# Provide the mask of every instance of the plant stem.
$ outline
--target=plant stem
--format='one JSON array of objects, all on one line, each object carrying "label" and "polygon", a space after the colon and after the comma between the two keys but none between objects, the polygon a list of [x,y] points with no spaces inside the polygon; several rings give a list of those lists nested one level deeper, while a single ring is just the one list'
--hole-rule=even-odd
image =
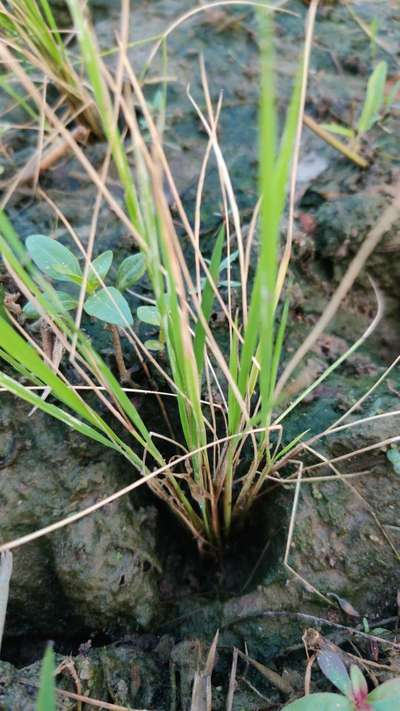
[{"label": "plant stem", "polygon": [[122,349],[120,336],[119,331],[117,326],[111,324],[110,328],[112,335],[114,354],[116,361],[121,382],[124,383],[129,382],[130,378],[130,374],[126,366],[124,358]]},{"label": "plant stem", "polygon": [[230,441],[226,454],[226,470],[224,486],[224,525],[226,538],[228,537],[230,532],[232,520],[232,500],[233,478],[233,458],[234,446]]}]

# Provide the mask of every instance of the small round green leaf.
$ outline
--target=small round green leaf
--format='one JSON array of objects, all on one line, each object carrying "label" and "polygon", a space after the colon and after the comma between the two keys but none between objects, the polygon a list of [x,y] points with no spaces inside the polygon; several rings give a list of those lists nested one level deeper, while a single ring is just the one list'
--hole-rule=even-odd
[{"label": "small round green leaf", "polygon": [[101,254],[92,262],[89,275],[88,282],[88,292],[91,293],[96,290],[100,284],[99,277],[103,282],[110,269],[113,259],[113,253],[110,249]]},{"label": "small round green leaf", "polygon": [[386,454],[387,459],[391,462],[394,472],[399,475],[400,473],[400,452],[398,448],[398,447],[392,445],[389,449]]},{"label": "small round green leaf", "polygon": [[122,291],[123,291],[129,288],[141,278],[145,272],[145,257],[141,252],[136,254],[132,255],[123,260],[119,266],[117,274],[117,287]]},{"label": "small round green leaf", "polygon": [[144,342],[144,345],[148,350],[153,351],[160,351],[164,350],[164,346],[159,340],[153,339],[149,339]]},{"label": "small round green leaf", "polygon": [[87,299],[84,305],[84,309],[87,314],[94,317],[111,324],[123,327],[133,324],[133,320],[129,305],[119,290],[114,287],[107,287],[98,291]]},{"label": "small round green leaf", "polygon": [[154,326],[160,327],[161,323],[161,319],[160,314],[158,310],[155,306],[141,306],[137,308],[137,315],[138,319],[144,323]]},{"label": "small round green leaf", "polygon": [[43,235],[37,234],[29,236],[26,241],[26,245],[28,252],[36,266],[49,278],[61,281],[76,281],[77,278],[82,276],[79,262],[72,252],[66,247],[55,240]]},{"label": "small round green leaf", "polygon": [[24,306],[22,310],[22,313],[25,318],[29,320],[35,320],[39,318],[40,314],[36,307],[32,302],[28,301]]},{"label": "small round green leaf", "polygon": [[[70,311],[76,308],[78,301],[75,297],[68,293],[61,291],[55,292],[54,299],[50,299],[49,297],[43,297],[48,299],[49,303],[49,310],[53,313],[61,314],[64,312]],[[36,307],[33,303],[28,301],[23,307],[22,312],[26,319],[31,320],[39,319],[40,314]]]}]

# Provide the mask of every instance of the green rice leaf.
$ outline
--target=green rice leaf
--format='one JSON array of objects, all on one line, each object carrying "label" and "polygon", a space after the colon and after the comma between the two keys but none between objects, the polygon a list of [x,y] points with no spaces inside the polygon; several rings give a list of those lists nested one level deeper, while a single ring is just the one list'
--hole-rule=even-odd
[{"label": "green rice leaf", "polygon": [[[212,254],[209,270],[210,276],[216,286],[218,286],[218,277],[221,270],[221,261],[222,253],[225,237],[225,227],[223,224],[218,233]],[[194,336],[193,347],[199,374],[203,372],[204,356],[204,347],[206,335],[204,327],[199,319],[196,324]],[[215,297],[211,282],[207,277],[202,295],[201,308],[205,321],[209,322]]]},{"label": "green rice leaf", "polygon": [[35,385],[41,385],[41,381],[34,376],[24,365],[0,348],[0,358],[5,362],[11,366],[14,370],[25,378],[30,382]]},{"label": "green rice leaf", "polygon": [[[232,330],[232,334],[229,357],[229,369],[233,380],[236,384],[238,378],[239,356],[239,340],[237,328]],[[228,395],[228,423],[229,431],[233,433],[233,426],[232,422],[236,422],[240,414],[240,409],[239,404],[231,386],[229,384]],[[235,326],[238,326],[236,318],[235,322]]]},{"label": "green rice leaf", "polygon": [[271,376],[269,400],[268,407],[273,405],[272,399],[275,386],[282,353],[283,343],[286,331],[289,311],[289,299],[287,298],[285,302],[280,320],[277,334],[274,345],[273,357],[271,367]]}]

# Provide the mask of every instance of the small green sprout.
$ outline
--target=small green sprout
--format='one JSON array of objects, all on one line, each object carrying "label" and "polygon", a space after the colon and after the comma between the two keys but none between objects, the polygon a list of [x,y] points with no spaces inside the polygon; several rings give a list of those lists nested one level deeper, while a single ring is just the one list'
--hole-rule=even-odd
[{"label": "small green sprout", "polygon": [[141,279],[145,272],[145,261],[144,256],[141,252],[128,257],[122,261],[118,268],[116,282],[117,287],[120,291],[124,291],[129,288],[135,283]]},{"label": "small green sprout", "polygon": [[[129,305],[122,292],[127,290],[141,278],[145,271],[145,261],[142,254],[131,255],[122,261],[118,268],[116,279],[116,286],[102,286],[111,268],[113,260],[113,253],[110,249],[95,258],[91,264],[86,287],[87,297],[84,303],[84,310],[88,315],[115,326],[125,327],[134,323]],[[76,286],[81,287],[83,280],[83,273],[78,260],[69,249],[55,240],[43,235],[35,234],[29,236],[26,241],[27,250],[36,267],[49,279],[57,282],[67,282]],[[56,289],[53,307],[59,314],[74,310],[78,303],[78,296],[67,292]],[[23,310],[24,317],[31,320],[39,318],[39,314],[33,304],[28,301]]]},{"label": "small green sprout", "polygon": [[[220,280],[219,278],[237,259],[239,254],[239,250],[234,250],[229,256],[222,259],[218,268],[218,282],[219,286],[224,287],[236,288],[240,287],[240,282],[232,280]],[[203,290],[207,281],[206,277],[203,277],[200,283],[202,291]],[[205,260],[209,264],[210,266],[210,260]]]},{"label": "small green sprout", "polygon": [[358,136],[365,135],[379,119],[385,103],[385,89],[387,74],[387,63],[384,61],[380,61],[369,78],[368,82],[366,95],[362,111],[356,126]]},{"label": "small green sprout", "polygon": [[391,462],[394,471],[398,476],[400,473],[400,453],[399,448],[394,445],[392,445],[388,450],[386,454],[387,459]]},{"label": "small green sprout", "polygon": [[377,65],[368,80],[364,103],[361,112],[354,128],[349,126],[335,123],[331,123],[323,124],[322,127],[331,132],[349,139],[353,144],[357,146],[363,137],[387,112],[394,102],[400,87],[400,82],[396,82],[389,93],[385,95],[388,66],[385,61],[381,61]]},{"label": "small green sprout", "polygon": [[145,347],[149,350],[156,351],[161,351],[164,349],[165,341],[165,337],[161,323],[161,316],[157,308],[158,307],[145,305],[137,308],[137,317],[141,322],[159,328],[159,335],[158,339],[149,339],[144,342]]},{"label": "small green sprout", "polygon": [[55,670],[55,660],[53,648],[49,645],[46,650],[41,667],[39,692],[36,704],[36,711],[56,711],[55,682],[54,678]]},{"label": "small green sprout", "polygon": [[323,673],[342,693],[321,693],[311,694],[291,703],[284,707],[283,711],[397,711],[400,707],[400,679],[389,680],[368,693],[368,684],[360,668],[356,665],[351,665],[349,674],[345,665],[340,655],[334,651],[322,650],[317,657],[320,668]]}]

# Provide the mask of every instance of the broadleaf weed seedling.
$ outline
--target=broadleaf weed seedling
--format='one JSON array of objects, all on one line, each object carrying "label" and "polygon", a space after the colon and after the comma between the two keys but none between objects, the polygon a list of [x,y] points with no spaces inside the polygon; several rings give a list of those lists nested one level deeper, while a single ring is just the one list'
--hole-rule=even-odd
[{"label": "broadleaf weed seedling", "polygon": [[[104,280],[107,276],[113,261],[113,254],[112,250],[107,250],[94,259],[91,266],[86,286],[87,298],[84,303],[84,309],[87,314],[109,324],[120,326],[131,325],[133,321],[129,305],[122,293],[138,282],[145,272],[143,254],[132,255],[121,262],[116,278],[116,285],[107,287],[102,285]],[[55,240],[43,235],[30,235],[26,241],[26,248],[33,262],[45,276],[55,281],[67,282],[76,286],[81,286],[83,282],[83,276],[79,262],[73,253],[66,247]],[[55,296],[59,298],[60,308],[69,311],[75,308],[78,303],[78,296],[55,290]],[[37,319],[38,315],[31,303],[27,302],[24,308],[25,315],[31,318],[33,313]]]},{"label": "broadleaf weed seedling", "polygon": [[351,665],[349,674],[340,654],[334,651],[322,650],[317,655],[319,665],[322,672],[326,677],[341,693],[313,693],[289,704],[284,707],[283,711],[397,711],[400,703],[400,679],[393,679],[385,682],[369,692],[367,682],[360,668],[355,664]]}]

